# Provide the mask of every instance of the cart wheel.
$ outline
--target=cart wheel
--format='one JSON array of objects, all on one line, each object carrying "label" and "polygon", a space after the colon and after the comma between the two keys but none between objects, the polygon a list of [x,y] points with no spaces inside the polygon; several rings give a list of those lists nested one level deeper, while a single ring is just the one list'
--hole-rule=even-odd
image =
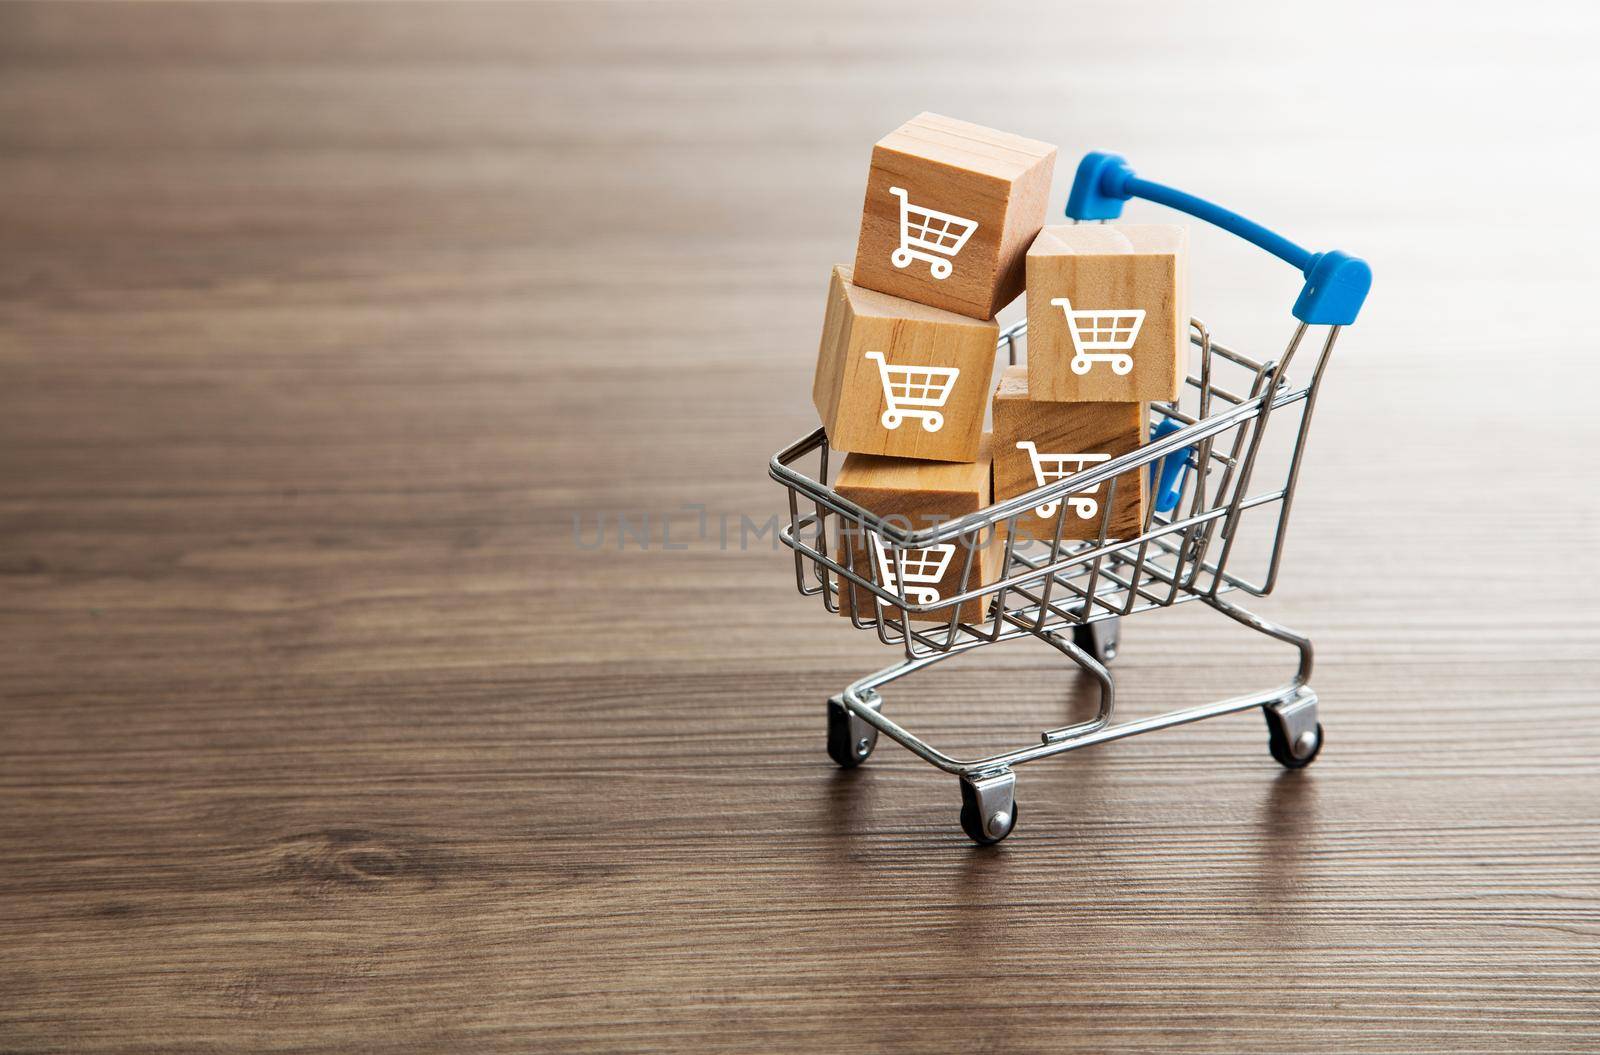
[{"label": "cart wheel", "polygon": [[891,257],[891,261],[896,268],[905,269],[910,263],[912,258],[909,252],[902,248],[892,252]]},{"label": "cart wheel", "polygon": [[878,737],[877,728],[855,716],[840,702],[830,698],[827,705],[827,750],[830,757],[841,768],[853,768],[868,758],[875,747]]},{"label": "cart wheel", "polygon": [[926,432],[933,433],[939,431],[944,422],[943,416],[936,412],[932,412],[925,415],[922,420],[922,425]]},{"label": "cart wheel", "polygon": [[1075,625],[1073,629],[1073,643],[1104,665],[1115,659],[1118,653],[1120,638],[1120,619],[1112,618],[1088,624]]},{"label": "cart wheel", "polygon": [[1000,816],[991,818],[994,823],[986,824],[983,819],[977,791],[967,780],[961,780],[962,806],[960,813],[960,822],[964,833],[978,845],[992,845],[1004,839],[1014,830],[1018,814],[1018,807],[1014,797],[1009,801],[1009,808]]},{"label": "cart wheel", "polygon": [[934,279],[941,280],[948,278],[952,272],[952,264],[948,261],[940,260],[933,262],[930,266],[931,275]]},{"label": "cart wheel", "polygon": [[1113,359],[1112,364],[1112,368],[1115,374],[1119,376],[1124,376],[1131,372],[1133,365],[1133,361],[1130,356],[1120,355]]},{"label": "cart wheel", "polygon": [[881,422],[886,429],[893,430],[897,429],[903,420],[901,415],[892,411],[885,411],[881,417]]},{"label": "cart wheel", "polygon": [[1093,361],[1085,356],[1075,356],[1071,362],[1071,368],[1074,373],[1080,375],[1086,375],[1092,367]]},{"label": "cart wheel", "polygon": [[[1281,723],[1272,721],[1269,717],[1269,749],[1273,758],[1284,767],[1291,769],[1300,769],[1310,765],[1317,758],[1324,743],[1323,729],[1319,722],[1315,727],[1314,742],[1307,744],[1303,742],[1307,739],[1306,734],[1301,735],[1301,744],[1292,746]],[[1300,746],[1299,754],[1295,751],[1294,746]]]}]

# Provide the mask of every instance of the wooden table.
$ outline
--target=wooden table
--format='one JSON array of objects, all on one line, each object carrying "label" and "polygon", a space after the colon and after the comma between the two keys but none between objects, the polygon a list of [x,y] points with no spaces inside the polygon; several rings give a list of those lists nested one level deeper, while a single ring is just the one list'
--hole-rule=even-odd
[{"label": "wooden table", "polygon": [[[980,17],[975,8],[550,6],[7,6],[0,11],[0,1050],[13,1051],[1010,1051],[1594,1051],[1600,1031],[1600,658],[1596,390],[1593,12],[1582,4],[1519,24],[1496,13],[1182,5],[1048,7]],[[1281,588],[1262,610],[1315,636],[1328,746],[1311,771],[1281,773],[1248,714],[1023,769],[1017,835],[977,852],[956,827],[956,784],[887,742],[860,771],[836,772],[822,752],[823,698],[889,657],[793,591],[789,561],[765,538],[723,551],[716,526],[781,510],[765,459],[815,422],[807,395],[829,265],[849,259],[870,142],[922,108],[1061,142],[1058,201],[1081,150],[1115,147],[1150,175],[1215,193],[1306,241],[1371,258],[1377,292],[1337,355],[1312,440]],[[889,700],[937,741],[972,750],[1025,741],[1084,701],[1089,688],[1044,649],[1024,643],[964,658]],[[1286,675],[1289,655],[1202,610],[1130,622],[1117,670],[1126,714],[1258,688]],[[1198,234],[1194,303],[1216,332],[1263,353],[1285,337],[1296,276],[1244,248]],[[598,523],[647,515],[652,541],[586,549]]]}]

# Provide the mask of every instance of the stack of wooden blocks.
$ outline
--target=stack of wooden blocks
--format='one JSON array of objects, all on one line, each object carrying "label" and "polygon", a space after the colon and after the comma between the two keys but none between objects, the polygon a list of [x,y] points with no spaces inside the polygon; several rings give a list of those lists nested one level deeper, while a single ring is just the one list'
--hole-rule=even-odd
[{"label": "stack of wooden blocks", "polygon": [[[1188,323],[1185,228],[1167,225],[1044,225],[1057,148],[1049,144],[925,112],[879,141],[873,151],[854,267],[833,269],[812,397],[833,448],[848,453],[833,482],[839,494],[902,528],[930,528],[1133,450],[1145,441],[1149,400],[1176,400],[1185,376]],[[1142,531],[1150,488],[1143,468],[1087,493],[1069,496],[1066,514],[1046,505],[1016,519],[1018,539],[1067,539],[1124,538]],[[872,561],[891,593],[903,586],[912,603],[927,604],[1000,578],[1005,538],[985,538],[970,563],[963,552],[944,562],[900,563],[904,583],[871,540],[846,531],[838,543],[850,548],[857,573],[870,581]],[[1027,291],[1028,365],[1005,369],[995,385],[997,313]],[[873,595],[842,581],[840,611],[874,617]],[[982,604],[974,600],[961,608],[962,621],[982,620]],[[947,621],[949,608],[911,617]],[[992,393],[993,432],[982,428]]]}]

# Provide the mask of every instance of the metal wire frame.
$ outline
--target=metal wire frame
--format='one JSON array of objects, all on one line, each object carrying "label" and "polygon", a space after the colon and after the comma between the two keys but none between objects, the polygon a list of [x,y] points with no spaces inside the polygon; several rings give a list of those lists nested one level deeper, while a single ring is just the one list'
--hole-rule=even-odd
[{"label": "metal wire frame", "polygon": [[[1281,357],[1263,363],[1219,344],[1200,320],[1191,320],[1191,342],[1199,351],[1199,372],[1188,376],[1179,401],[1151,404],[1151,417],[1176,419],[1182,427],[1129,453],[954,520],[915,531],[854,504],[828,486],[831,451],[821,428],[772,457],[770,475],[787,489],[791,518],[778,535],[794,552],[797,590],[804,596],[819,595],[829,612],[839,612],[839,590],[852,588],[851,623],[904,650],[904,661],[855,682],[838,700],[853,714],[940,768],[966,776],[993,773],[1044,755],[1255,706],[1308,704],[1313,721],[1315,697],[1305,686],[1311,670],[1311,641],[1222,599],[1235,590],[1262,597],[1276,588],[1292,502],[1318,391],[1340,329],[1329,327],[1308,385],[1296,388],[1287,373],[1307,335],[1308,325],[1298,323]],[[1040,746],[962,762],[933,748],[879,713],[878,687],[972,647],[1035,636],[1069,657],[1101,683],[1101,705],[1095,719],[1042,733]],[[1197,600],[1250,627],[1299,648],[1300,666],[1293,680],[1272,690],[1112,726],[1114,687],[1108,670],[1072,641],[1076,628]],[[1169,455],[1184,458],[1178,502],[1171,513],[1158,513],[1149,502],[1141,532],[1131,539],[1108,538],[1117,487],[1146,467],[1153,475]],[[958,592],[929,603],[912,602],[905,593],[904,552],[955,541],[965,553]],[[1277,508],[1264,574],[1258,582],[1228,570],[1245,516]],[[1284,474],[1263,490],[1249,491],[1269,424],[1286,412],[1296,431]],[[1063,541],[1070,495],[1093,490],[1106,484],[1098,534],[1088,541]],[[1016,538],[1016,519],[1051,501],[1057,504],[1053,536],[1038,555]],[[1005,533],[1003,577],[970,587],[973,559],[996,531]],[[874,538],[894,564],[893,583],[885,583],[874,560],[859,570],[854,538]],[[1015,365],[1027,324],[1021,322],[1003,331],[996,349]],[[987,599],[985,619],[969,624],[958,618],[967,601]],[[913,617],[949,609],[940,626],[917,629]],[[794,465],[814,454],[816,475],[801,473]],[[1242,379],[1244,395],[1222,383],[1223,373]],[[837,554],[830,554],[829,533],[838,535]],[[872,612],[863,616],[863,596],[872,597]]]}]

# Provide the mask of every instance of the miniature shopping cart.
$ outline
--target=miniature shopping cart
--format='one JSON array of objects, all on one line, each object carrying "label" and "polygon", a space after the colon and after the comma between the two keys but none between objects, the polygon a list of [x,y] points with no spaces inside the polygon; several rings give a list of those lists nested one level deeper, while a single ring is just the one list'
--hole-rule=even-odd
[{"label": "miniature shopping cart", "polygon": [[906,191],[899,187],[891,187],[889,192],[899,198],[900,246],[891,253],[891,261],[896,268],[905,269],[915,259],[928,262],[933,279],[942,280],[951,276],[953,268],[951,260],[959,253],[978,226],[975,221],[910,203]]},{"label": "miniature shopping cart", "polygon": [[[1239,235],[1297,267],[1306,282],[1292,311],[1298,322],[1281,356],[1259,360],[1214,342],[1202,322],[1190,322],[1196,365],[1177,402],[1151,404],[1155,427],[1149,443],[958,519],[913,532],[875,515],[829,487],[830,450],[821,428],[773,456],[769,474],[787,489],[789,517],[779,536],[794,552],[797,587],[837,613],[842,587],[872,594],[875,604],[850,606],[851,623],[904,652],[899,662],[857,680],[828,702],[828,751],[837,764],[852,768],[868,758],[882,733],[960,781],[962,828],[977,843],[998,843],[1016,824],[1015,769],[1030,760],[1256,707],[1265,713],[1270,754],[1286,768],[1306,767],[1319,753],[1323,740],[1315,692],[1308,686],[1314,653],[1309,638],[1255,615],[1236,602],[1238,595],[1266,596],[1276,585],[1296,483],[1318,393],[1340,328],[1355,321],[1371,283],[1366,263],[1337,251],[1314,254],[1226,210],[1160,184],[1136,178],[1120,156],[1090,153],[1079,166],[1066,211],[1078,221],[1116,219],[1125,201],[1136,196],[1176,208]],[[881,689],[889,683],[964,652],[1017,638],[1043,641],[1092,676],[1101,691],[1094,718],[1043,731],[1033,744],[983,757],[963,758],[935,748],[888,715]],[[1196,601],[1298,651],[1298,670],[1281,686],[1114,723],[1114,681],[1106,665],[1116,656],[1121,618]],[[1107,538],[1116,488],[1148,464],[1157,489],[1137,536]],[[907,583],[912,556],[945,545],[962,573],[951,596],[930,598]],[[1105,489],[1097,537],[1082,542],[1061,537],[1072,498]],[[1004,532],[1004,571],[999,580],[972,586],[972,562],[996,530]],[[1307,383],[1292,381],[1288,373],[1313,327],[1327,327]],[[1056,518],[1053,539],[1040,542],[1018,538],[1017,521],[1048,507]],[[858,567],[854,545],[830,546],[830,539],[857,538],[873,538],[881,556]],[[1025,323],[1003,332],[997,349],[1015,363],[1023,345]],[[1240,539],[1253,523],[1265,529],[1261,553],[1250,557]],[[1281,467],[1262,454],[1269,433],[1284,441]],[[977,622],[960,622],[969,601],[981,601],[984,616]],[[914,623],[912,616],[927,618],[937,604],[937,621]]]},{"label": "miniature shopping cart", "polygon": [[920,605],[933,605],[941,599],[938,588],[954,556],[956,548],[955,544],[942,544],[920,549],[907,549],[899,551],[897,557],[891,557],[876,535],[871,535],[870,541],[879,571],[879,581],[892,585],[896,593],[903,593]]},{"label": "miniature shopping cart", "polygon": [[1146,315],[1144,309],[1074,310],[1069,298],[1051,298],[1051,304],[1063,308],[1075,353],[1070,365],[1074,373],[1085,376],[1096,362],[1109,362],[1114,373],[1122,377],[1132,370],[1134,359],[1126,352],[1136,341]]},{"label": "miniature shopping cart", "polygon": [[[1033,441],[1019,441],[1016,445],[1018,449],[1025,450],[1030,456],[1037,484],[1041,486],[1066,478],[1090,465],[1110,459],[1110,454],[1048,454],[1039,452]],[[1090,496],[1098,493],[1098,484],[1085,493],[1070,495],[1066,500],[1080,520],[1094,518],[1098,508],[1095,498]],[[1059,500],[1045,503],[1034,510],[1039,517],[1047,519],[1053,515],[1059,504]]]},{"label": "miniature shopping cart", "polygon": [[906,416],[921,417],[923,429],[931,433],[939,431],[945,419],[938,409],[946,404],[952,388],[960,373],[959,368],[945,367],[892,365],[887,363],[882,352],[868,351],[864,356],[877,362],[887,408],[880,417],[885,429],[896,430]]}]

